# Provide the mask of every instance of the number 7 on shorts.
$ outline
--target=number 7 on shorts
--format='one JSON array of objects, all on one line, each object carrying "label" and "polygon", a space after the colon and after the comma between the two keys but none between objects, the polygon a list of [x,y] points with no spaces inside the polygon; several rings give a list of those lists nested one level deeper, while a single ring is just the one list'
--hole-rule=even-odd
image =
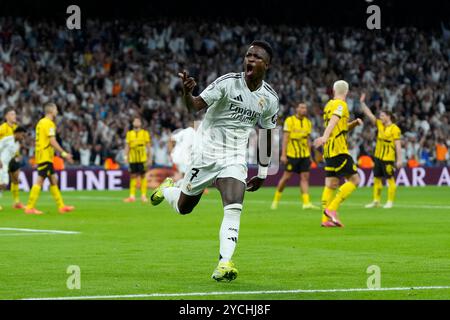
[{"label": "number 7 on shorts", "polygon": [[190,179],[190,181],[191,183],[196,176],[197,178],[198,172],[199,174],[200,169],[194,168],[192,168],[192,175]]}]

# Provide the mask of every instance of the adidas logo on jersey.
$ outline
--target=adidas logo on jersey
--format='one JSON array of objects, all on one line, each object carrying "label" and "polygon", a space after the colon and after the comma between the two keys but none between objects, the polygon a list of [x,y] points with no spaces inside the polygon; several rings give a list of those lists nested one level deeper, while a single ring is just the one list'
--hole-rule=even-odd
[{"label": "adidas logo on jersey", "polygon": [[242,102],[243,102],[242,96],[240,95],[237,96],[232,99]]}]

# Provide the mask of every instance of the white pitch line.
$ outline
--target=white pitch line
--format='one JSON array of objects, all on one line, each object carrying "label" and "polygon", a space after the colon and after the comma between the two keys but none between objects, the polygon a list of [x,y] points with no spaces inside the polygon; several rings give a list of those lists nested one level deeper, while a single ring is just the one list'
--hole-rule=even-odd
[{"label": "white pitch line", "polygon": [[76,231],[72,231],[52,230],[44,230],[36,229],[16,228],[12,228],[0,227],[0,231],[17,231],[35,233],[40,233],[59,234],[79,234],[81,233]]},{"label": "white pitch line", "polygon": [[254,295],[277,294],[288,294],[319,293],[328,293],[351,292],[373,292],[396,291],[428,290],[435,290],[450,289],[450,286],[420,286],[418,287],[402,287],[380,288],[352,288],[344,289],[346,288],[338,289],[313,289],[307,290],[303,289],[287,290],[250,291],[208,292],[173,293],[159,293],[139,294],[117,295],[82,296],[57,297],[37,298],[25,298],[20,300],[77,300],[100,299],[144,298],[157,297],[175,297],[198,296],[238,295]]},{"label": "white pitch line", "polygon": [[0,237],[13,236],[32,236],[41,235],[45,235],[54,234],[52,233],[28,233],[23,232],[19,233],[8,233],[4,234],[0,233]]}]

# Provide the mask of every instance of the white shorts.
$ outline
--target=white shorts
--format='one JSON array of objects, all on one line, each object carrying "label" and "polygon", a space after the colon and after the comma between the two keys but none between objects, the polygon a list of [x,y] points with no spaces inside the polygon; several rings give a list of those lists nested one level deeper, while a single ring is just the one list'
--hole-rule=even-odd
[{"label": "white shorts", "polygon": [[4,185],[8,185],[9,183],[9,176],[8,167],[3,166],[0,170],[0,184]]},{"label": "white shorts", "polygon": [[174,163],[176,166],[178,170],[181,174],[185,174],[186,173],[188,169],[188,165],[186,163],[180,162],[179,163],[175,162]]},{"label": "white shorts", "polygon": [[210,186],[219,178],[234,178],[246,184],[247,174],[247,166],[242,164],[221,165],[215,163],[205,166],[200,166],[190,165],[184,177],[181,187],[182,192],[187,195],[193,196],[201,194],[206,188]]}]

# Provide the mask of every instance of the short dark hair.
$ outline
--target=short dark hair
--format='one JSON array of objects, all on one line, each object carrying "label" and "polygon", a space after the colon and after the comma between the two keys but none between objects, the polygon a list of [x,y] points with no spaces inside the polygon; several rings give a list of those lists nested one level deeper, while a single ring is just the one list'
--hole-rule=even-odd
[{"label": "short dark hair", "polygon": [[269,62],[271,62],[273,57],[273,50],[271,45],[267,42],[263,40],[255,40],[249,45],[252,46],[257,46],[262,48],[266,51],[269,56]]},{"label": "short dark hair", "polygon": [[13,107],[9,106],[10,107],[6,107],[4,110],[4,114],[3,114],[5,118],[6,114],[7,114],[12,111],[16,111],[15,110]]},{"label": "short dark hair", "polygon": [[14,131],[14,133],[17,133],[24,132],[25,134],[26,130],[24,127],[20,126],[18,126]]}]

